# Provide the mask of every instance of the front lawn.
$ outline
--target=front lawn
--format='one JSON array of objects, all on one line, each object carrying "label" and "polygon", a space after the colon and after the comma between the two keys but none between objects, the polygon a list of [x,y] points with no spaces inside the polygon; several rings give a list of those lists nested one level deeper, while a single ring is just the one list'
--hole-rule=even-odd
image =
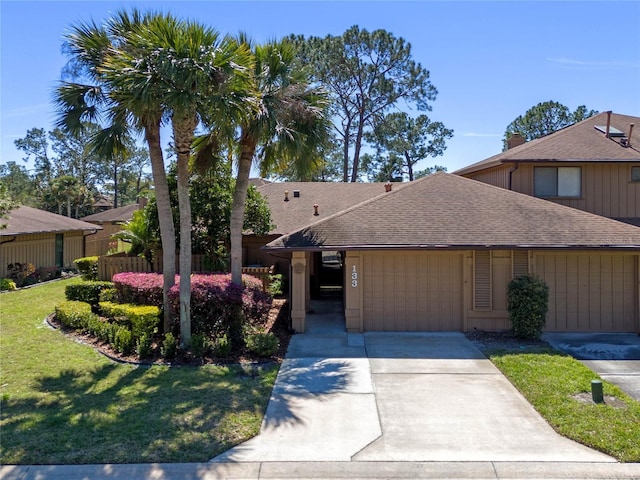
[{"label": "front lawn", "polygon": [[0,443],[0,464],[71,464],[96,463],[198,462],[205,461],[258,433],[277,372],[277,367],[245,368],[234,366],[169,367],[165,366],[138,367],[112,362],[89,347],[76,342],[44,324],[43,320],[64,297],[64,287],[81,279],[69,279],[0,295],[0,427],[2,439]]},{"label": "front lawn", "polygon": [[595,373],[578,361],[549,347],[533,348],[527,346],[520,352],[511,350],[485,349],[485,353],[490,359],[557,432],[564,436],[612,456],[622,462],[640,462],[640,402],[634,400],[613,384],[603,381],[605,404],[595,404],[591,398],[591,381],[599,378]]}]

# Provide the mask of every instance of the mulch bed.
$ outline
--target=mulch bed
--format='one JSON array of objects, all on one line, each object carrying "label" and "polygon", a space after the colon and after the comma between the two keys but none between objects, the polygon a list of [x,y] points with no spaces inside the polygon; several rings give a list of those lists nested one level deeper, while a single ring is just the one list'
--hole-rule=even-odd
[{"label": "mulch bed", "polygon": [[115,351],[111,346],[100,341],[93,336],[85,334],[83,332],[64,327],[57,321],[54,314],[50,315],[45,321],[52,327],[61,330],[67,336],[83,344],[90,346],[100,353],[117,362],[141,365],[153,365],[151,364],[178,366],[194,366],[211,364],[220,365],[236,364],[251,365],[270,363],[281,363],[285,356],[292,333],[289,328],[288,321],[288,308],[286,299],[275,298],[270,309],[264,328],[265,332],[271,332],[279,339],[279,348],[277,353],[270,357],[259,357],[246,349],[228,357],[214,357],[210,353],[202,358],[196,358],[189,352],[179,351],[177,356],[170,360],[164,359],[160,355],[159,337],[154,344],[154,354],[151,358],[139,359],[136,354],[124,355]]},{"label": "mulch bed", "polygon": [[489,331],[476,330],[465,333],[465,336],[482,351],[500,350],[510,352],[536,352],[545,351],[551,347],[548,343],[542,340],[527,340],[516,337],[514,333],[508,330],[498,331]]}]

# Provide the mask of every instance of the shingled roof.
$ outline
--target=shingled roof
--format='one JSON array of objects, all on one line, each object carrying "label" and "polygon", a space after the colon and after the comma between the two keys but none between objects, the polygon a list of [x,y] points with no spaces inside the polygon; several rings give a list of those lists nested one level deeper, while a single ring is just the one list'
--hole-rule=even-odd
[{"label": "shingled roof", "polygon": [[623,133],[624,138],[628,138],[631,123],[635,124],[630,141],[630,147],[621,146],[621,136],[611,136],[607,138],[603,132],[595,127],[606,127],[608,114],[604,112],[545,136],[525,143],[482,161],[452,172],[458,175],[468,174],[507,163],[522,162],[625,162],[640,162],[640,117],[611,113],[610,126]]},{"label": "shingled roof", "polygon": [[102,227],[79,220],[56,214],[26,206],[20,206],[10,211],[8,215],[8,219],[1,219],[0,223],[8,226],[0,231],[0,236],[26,234],[49,233],[59,233],[71,231],[80,231],[102,229]]},{"label": "shingled roof", "polygon": [[[257,189],[267,200],[271,213],[272,221],[275,227],[270,233],[282,235],[292,232],[317,221],[328,217],[364,201],[385,193],[385,183],[355,183],[333,182],[283,182],[279,183],[271,183],[261,186]],[[394,182],[393,189],[397,189],[404,184]],[[315,215],[314,205],[318,205],[318,215]],[[287,193],[288,201],[285,201],[285,190]],[[294,192],[298,192],[298,197]]]},{"label": "shingled roof", "polygon": [[266,248],[271,249],[311,250],[423,248],[431,249],[492,248],[640,248],[640,228],[544,200],[489,185],[452,174],[438,173],[407,184],[403,187],[355,206],[269,243]]},{"label": "shingled roof", "polygon": [[83,217],[82,220],[85,221],[100,224],[104,223],[123,222],[129,221],[133,218],[133,213],[140,208],[138,204],[132,204],[126,206],[110,209]]}]

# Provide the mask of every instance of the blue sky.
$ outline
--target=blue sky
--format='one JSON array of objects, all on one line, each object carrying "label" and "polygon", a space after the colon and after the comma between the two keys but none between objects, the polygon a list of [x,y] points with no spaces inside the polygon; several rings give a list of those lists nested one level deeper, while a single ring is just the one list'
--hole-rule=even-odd
[{"label": "blue sky", "polygon": [[75,22],[91,19],[100,22],[119,9],[133,7],[169,11],[183,18],[197,19],[224,33],[246,32],[258,42],[285,36],[291,33],[310,35],[339,35],[352,25],[371,30],[382,28],[412,43],[414,59],[430,71],[432,82],[439,92],[428,117],[455,131],[443,156],[430,160],[419,168],[438,163],[452,171],[500,152],[502,136],[509,123],[538,103],[551,100],[559,102],[573,110],[580,105],[597,110],[640,116],[640,1],[555,1],[533,2],[499,1],[394,1],[323,1],[254,2],[250,1],[153,1],[0,1],[0,163],[22,160],[22,154],[14,147],[14,140],[23,137],[33,126],[52,130],[55,116],[50,100],[52,91],[67,60],[61,53],[61,38],[66,29]]}]

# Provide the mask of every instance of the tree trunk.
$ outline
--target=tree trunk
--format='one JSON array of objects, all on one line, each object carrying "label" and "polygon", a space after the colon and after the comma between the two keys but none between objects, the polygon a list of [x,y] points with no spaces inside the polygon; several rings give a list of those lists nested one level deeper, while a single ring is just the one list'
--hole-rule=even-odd
[{"label": "tree trunk", "polygon": [[356,176],[358,175],[359,159],[362,141],[363,135],[364,124],[363,115],[361,115],[360,122],[359,120],[354,150],[354,153],[352,169],[351,182],[356,182],[358,177]]},{"label": "tree trunk", "polygon": [[176,250],[175,239],[175,231],[171,209],[169,192],[160,140],[160,126],[158,122],[145,125],[145,138],[148,144],[154,185],[159,222],[163,257],[163,307],[164,313],[163,328],[165,333],[170,331],[171,317],[171,311],[168,293],[175,283],[175,254]]},{"label": "tree trunk", "polygon": [[[241,151],[238,164],[238,171],[234,193],[230,223],[231,263],[232,283],[242,286],[242,237],[245,207],[251,166],[258,141],[247,132],[243,130],[240,141],[241,145]],[[232,348],[239,348],[243,345],[242,332],[242,311],[240,305],[234,313],[232,323],[229,327],[229,334]]]},{"label": "tree trunk", "polygon": [[114,208],[118,208],[118,187],[119,189],[118,183],[118,179],[117,166],[114,166]]},{"label": "tree trunk", "polygon": [[174,115],[172,121],[174,138],[177,156],[177,184],[180,219],[180,346],[184,351],[191,346],[191,319],[190,314],[191,296],[192,251],[191,238],[192,223],[189,190],[189,162],[194,132],[197,122],[196,114],[188,114],[184,116],[178,116]]},{"label": "tree trunk", "polygon": [[413,169],[413,164],[410,157],[409,152],[405,150],[404,154],[407,164],[409,179],[410,182],[414,180]]}]

